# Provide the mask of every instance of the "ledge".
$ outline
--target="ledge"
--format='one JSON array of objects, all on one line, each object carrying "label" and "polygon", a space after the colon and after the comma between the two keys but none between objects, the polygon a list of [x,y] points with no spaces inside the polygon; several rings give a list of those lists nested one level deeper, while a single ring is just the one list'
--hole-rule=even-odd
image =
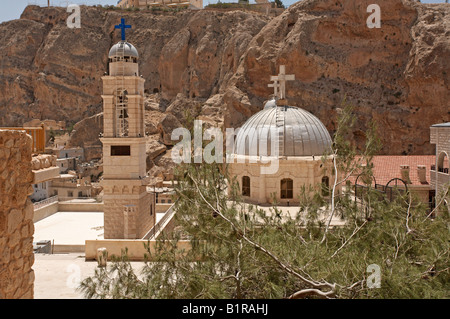
[{"label": "ledge", "polygon": [[59,167],[48,167],[50,168],[46,168],[38,170],[32,170],[33,176],[33,184],[37,184],[46,181],[59,177],[60,169]]}]

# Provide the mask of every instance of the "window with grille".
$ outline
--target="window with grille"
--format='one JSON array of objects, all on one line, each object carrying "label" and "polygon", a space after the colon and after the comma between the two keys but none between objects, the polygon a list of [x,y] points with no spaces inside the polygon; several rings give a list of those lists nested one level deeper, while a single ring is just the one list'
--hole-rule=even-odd
[{"label": "window with grille", "polygon": [[127,137],[129,132],[128,115],[128,99],[127,94],[128,94],[127,90],[123,89],[118,89],[116,93],[116,137]]},{"label": "window with grille", "polygon": [[322,179],[322,195],[325,196],[329,196],[330,192],[329,187],[329,178],[328,176],[324,176]]},{"label": "window with grille", "polygon": [[291,179],[285,179],[281,180],[281,198],[284,199],[292,199],[293,197],[293,180]]},{"label": "window with grille", "polygon": [[243,176],[242,181],[242,195],[245,196],[250,196],[250,177],[247,176]]}]

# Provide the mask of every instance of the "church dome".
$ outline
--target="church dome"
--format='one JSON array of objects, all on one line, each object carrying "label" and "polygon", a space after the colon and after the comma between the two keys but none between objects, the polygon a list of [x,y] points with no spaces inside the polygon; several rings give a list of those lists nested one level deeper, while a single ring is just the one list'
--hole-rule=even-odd
[{"label": "church dome", "polygon": [[137,58],[139,57],[137,50],[133,45],[128,42],[124,41],[120,41],[111,48],[109,52],[109,58],[111,58],[121,56],[125,56]]},{"label": "church dome", "polygon": [[[310,113],[300,108],[288,106],[276,106],[274,107],[268,107],[250,117],[243,126],[239,129],[235,142],[235,149],[234,154],[239,155],[271,155],[270,151],[274,136],[277,136],[280,142],[278,146],[278,156],[321,156],[325,153],[331,150],[332,140],[326,128],[320,120]],[[260,144],[267,144],[267,152],[262,151],[263,154],[260,154]]]}]

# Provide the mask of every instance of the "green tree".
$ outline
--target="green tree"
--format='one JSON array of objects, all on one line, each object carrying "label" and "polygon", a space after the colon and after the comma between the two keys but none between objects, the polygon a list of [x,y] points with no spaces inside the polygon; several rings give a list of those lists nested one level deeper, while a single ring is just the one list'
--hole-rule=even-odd
[{"label": "green tree", "polygon": [[[372,123],[366,131],[366,149],[359,152],[346,136],[351,133],[355,120],[350,106],[346,105],[341,112],[333,144],[333,171],[339,177],[333,187],[331,204],[323,197],[319,186],[312,197],[308,195],[310,189],[302,189],[298,214],[292,216],[275,206],[267,212],[242,201],[236,181],[228,175],[226,167],[216,164],[186,164],[179,167],[175,188],[178,199],[175,203],[177,226],[172,234],[161,239],[152,253],[148,248],[147,261],[139,277],[131,267],[125,252],[106,269],[98,268],[95,275],[84,280],[80,288],[88,298],[448,298],[449,264],[449,211],[441,204],[434,210],[440,212],[435,219],[429,219],[425,205],[416,204],[412,195],[398,193],[393,201],[388,201],[377,191],[368,187],[361,202],[352,201],[351,188],[344,185],[352,173],[361,172],[370,177],[370,159],[380,146]],[[381,288],[368,287],[368,265],[377,265],[381,272]],[[346,220],[345,226],[330,228],[329,221],[334,214],[338,214]],[[183,239],[190,239],[191,249],[184,251],[176,244]],[[325,213],[325,220],[320,218]]]},{"label": "green tree", "polygon": [[285,8],[285,7],[281,0],[275,0],[275,4],[277,8]]}]

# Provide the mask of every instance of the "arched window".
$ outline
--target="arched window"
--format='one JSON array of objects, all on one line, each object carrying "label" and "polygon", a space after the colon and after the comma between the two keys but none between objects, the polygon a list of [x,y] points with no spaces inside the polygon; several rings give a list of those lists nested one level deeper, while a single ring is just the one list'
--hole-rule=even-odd
[{"label": "arched window", "polygon": [[441,152],[439,155],[438,160],[438,171],[444,173],[448,174],[449,172],[449,159],[446,153],[445,152]]},{"label": "arched window", "polygon": [[242,179],[242,195],[245,196],[250,196],[250,177],[246,176],[243,176]]},{"label": "arched window", "polygon": [[281,180],[281,190],[280,195],[281,193],[281,199],[292,199],[293,197],[293,180],[291,179],[285,179]]},{"label": "arched window", "polygon": [[322,179],[322,195],[325,196],[329,196],[330,191],[329,188],[329,178],[328,176],[324,176]]},{"label": "arched window", "polygon": [[128,121],[128,102],[127,91],[119,88],[116,93],[116,137],[127,137],[129,132],[128,133],[129,128]]}]

